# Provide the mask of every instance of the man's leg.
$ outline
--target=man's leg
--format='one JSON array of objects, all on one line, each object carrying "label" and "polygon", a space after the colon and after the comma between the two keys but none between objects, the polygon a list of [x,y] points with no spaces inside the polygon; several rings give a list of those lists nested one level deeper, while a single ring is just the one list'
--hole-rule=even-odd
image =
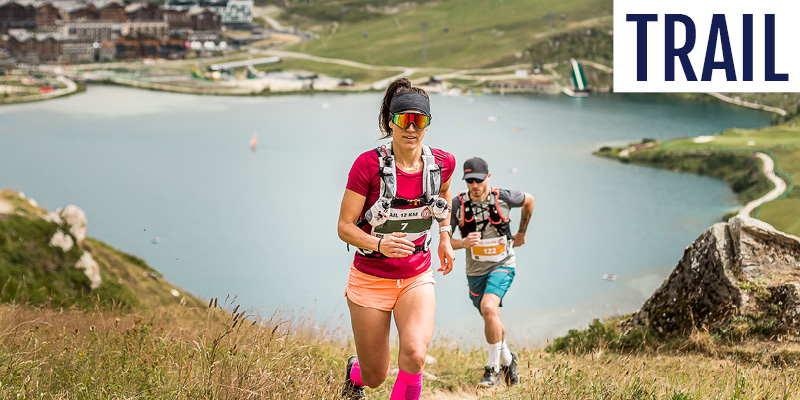
[{"label": "man's leg", "polygon": [[[482,299],[480,311],[484,320],[485,334],[488,350],[488,356],[487,367],[492,368],[492,379],[496,380],[496,375],[500,370],[500,358],[502,347],[502,342],[504,335],[504,328],[500,316],[499,307],[501,299],[496,294],[490,293],[485,293]],[[483,382],[483,386],[493,386],[498,382],[485,382],[487,377],[485,375]]]},{"label": "man's leg", "polygon": [[481,301],[480,309],[485,325],[485,336],[488,344],[499,343],[504,339],[505,330],[500,315],[500,307],[501,298],[497,295],[493,293],[485,293]]},{"label": "man's leg", "polygon": [[[502,300],[514,279],[515,271],[512,267],[497,267],[489,273],[480,307],[485,327],[485,335],[489,352],[489,360],[484,380],[488,374],[488,367],[497,372],[501,370],[509,374],[509,366],[512,362],[511,354],[505,343],[505,328],[500,315],[500,308],[502,304]],[[493,376],[494,384],[498,376]],[[516,375],[516,364],[513,369]]]}]

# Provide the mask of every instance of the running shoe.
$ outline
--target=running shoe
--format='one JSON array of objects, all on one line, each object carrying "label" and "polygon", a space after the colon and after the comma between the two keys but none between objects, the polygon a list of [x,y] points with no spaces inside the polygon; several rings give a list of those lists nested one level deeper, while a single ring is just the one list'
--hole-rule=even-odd
[{"label": "running shoe", "polygon": [[346,369],[345,383],[343,388],[341,398],[347,400],[364,400],[366,399],[364,386],[360,386],[356,385],[352,382],[350,378],[350,373],[353,365],[357,360],[357,355],[353,355],[348,358]]},{"label": "running shoe", "polygon": [[508,366],[502,365],[501,369],[504,375],[504,379],[507,386],[510,387],[519,383],[519,378],[517,370],[518,360],[517,356],[515,352],[511,352],[512,360]]},{"label": "running shoe", "polygon": [[484,366],[484,374],[482,378],[477,385],[484,387],[494,387],[498,385],[499,377],[499,371],[495,370],[492,366]]}]

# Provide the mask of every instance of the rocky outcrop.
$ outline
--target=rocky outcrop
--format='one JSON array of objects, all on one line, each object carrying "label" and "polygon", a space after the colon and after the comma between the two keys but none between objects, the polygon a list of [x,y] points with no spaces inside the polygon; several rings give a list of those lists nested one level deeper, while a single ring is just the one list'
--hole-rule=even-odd
[{"label": "rocky outcrop", "polygon": [[[71,250],[74,244],[80,247],[86,237],[88,224],[85,212],[75,205],[70,205],[47,214],[44,219],[55,223],[63,229],[58,229],[49,242],[50,246],[61,248],[65,252]],[[88,251],[84,251],[81,257],[74,267],[83,270],[85,275],[90,279],[92,289],[99,287],[102,283],[99,266]],[[64,230],[68,230],[69,234],[65,233]]]},{"label": "rocky outcrop", "polygon": [[764,222],[746,217],[734,217],[726,223],[715,224],[698,237],[685,251],[683,257],[669,277],[631,318],[626,321],[627,325],[645,326],[665,334],[686,332],[694,327],[705,327],[714,332],[728,325],[735,316],[769,315],[778,331],[800,330],[800,238],[780,232]]},{"label": "rocky outcrop", "polygon": [[62,251],[67,252],[73,247],[74,243],[72,236],[65,234],[60,228],[53,236],[48,244],[52,247],[58,247],[62,249]]},{"label": "rocky outcrop", "polygon": [[82,256],[79,260],[75,265],[75,269],[76,268],[84,270],[84,274],[90,279],[91,283],[91,288],[95,289],[102,284],[102,280],[100,275],[99,266],[92,256],[89,252],[84,252]]},{"label": "rocky outcrop", "polygon": [[66,207],[57,209],[55,212],[48,213],[44,218],[44,219],[55,223],[59,225],[66,225],[70,233],[74,238],[78,246],[80,246],[85,238],[87,233],[87,220],[85,212],[75,205],[67,205]]}]

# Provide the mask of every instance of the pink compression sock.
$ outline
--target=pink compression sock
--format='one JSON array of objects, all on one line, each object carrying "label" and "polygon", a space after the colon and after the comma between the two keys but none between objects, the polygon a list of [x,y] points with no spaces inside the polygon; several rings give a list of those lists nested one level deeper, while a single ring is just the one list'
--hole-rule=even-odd
[{"label": "pink compression sock", "polygon": [[361,378],[360,367],[358,360],[357,359],[351,368],[350,373],[350,378],[351,382],[358,386],[364,386],[364,384]]},{"label": "pink compression sock", "polygon": [[420,397],[422,386],[422,373],[414,374],[407,373],[399,369],[398,375],[391,394],[390,400],[418,400]]}]

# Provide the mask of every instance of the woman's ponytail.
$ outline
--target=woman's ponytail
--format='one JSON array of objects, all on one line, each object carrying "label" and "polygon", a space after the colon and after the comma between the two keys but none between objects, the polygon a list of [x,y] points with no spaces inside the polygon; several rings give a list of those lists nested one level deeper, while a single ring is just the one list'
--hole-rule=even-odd
[{"label": "woman's ponytail", "polygon": [[392,131],[390,125],[392,119],[392,115],[390,111],[390,105],[394,96],[403,93],[418,93],[429,97],[425,90],[412,86],[411,81],[406,77],[399,77],[389,84],[384,96],[379,115],[379,128],[384,134],[381,139],[392,137]]}]

